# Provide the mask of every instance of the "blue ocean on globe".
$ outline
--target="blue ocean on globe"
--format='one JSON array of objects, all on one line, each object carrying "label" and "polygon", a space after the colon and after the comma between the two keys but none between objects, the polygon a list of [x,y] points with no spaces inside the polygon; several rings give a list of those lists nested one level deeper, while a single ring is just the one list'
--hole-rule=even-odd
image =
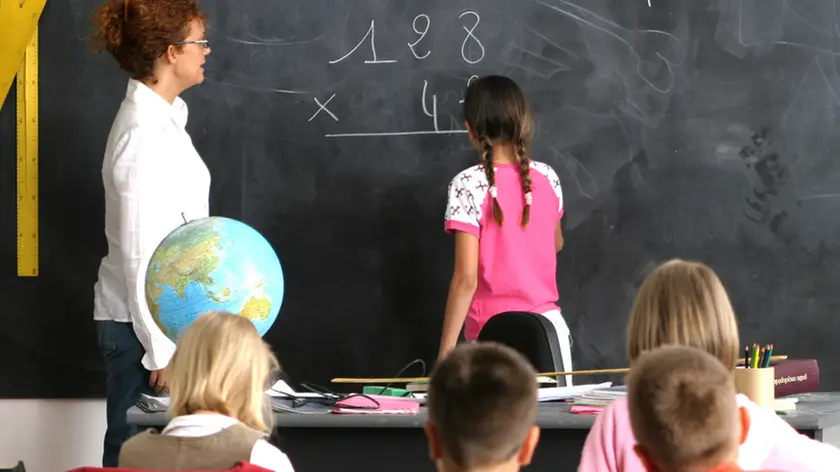
[{"label": "blue ocean on globe", "polygon": [[192,221],[178,227],[163,239],[152,255],[145,274],[145,297],[154,321],[171,340],[176,341],[182,332],[200,315],[209,311],[224,311],[248,318],[262,337],[276,321],[284,296],[284,277],[281,264],[270,243],[256,230],[239,221],[222,217],[210,217]]}]

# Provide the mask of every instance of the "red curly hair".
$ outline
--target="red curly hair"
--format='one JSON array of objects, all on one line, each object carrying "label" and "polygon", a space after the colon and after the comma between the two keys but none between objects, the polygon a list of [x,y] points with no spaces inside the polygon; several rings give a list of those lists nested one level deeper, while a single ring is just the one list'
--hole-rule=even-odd
[{"label": "red curly hair", "polygon": [[157,59],[164,55],[169,46],[186,39],[190,30],[190,24],[193,20],[206,21],[206,16],[200,10],[196,0],[107,0],[94,13],[92,20],[95,30],[93,36],[95,49],[99,52],[106,50],[117,60],[121,68],[129,73],[136,80],[154,79],[153,74]]}]

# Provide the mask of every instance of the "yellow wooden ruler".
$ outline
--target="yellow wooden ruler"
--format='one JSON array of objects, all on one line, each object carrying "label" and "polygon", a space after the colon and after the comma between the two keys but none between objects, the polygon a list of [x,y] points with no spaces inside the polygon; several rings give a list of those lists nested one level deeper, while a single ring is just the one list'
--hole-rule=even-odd
[{"label": "yellow wooden ruler", "polygon": [[36,25],[29,45],[26,50],[23,61],[18,72],[16,86],[17,124],[17,250],[18,276],[38,276],[39,270],[38,196],[38,123],[38,29]]},{"label": "yellow wooden ruler", "polygon": [[0,106],[4,102],[22,62],[26,50],[33,36],[33,32],[45,7],[46,0],[0,0],[0,42]]},{"label": "yellow wooden ruler", "polygon": [[17,263],[19,276],[37,276],[39,272],[38,188],[38,22],[47,0],[0,0],[0,30],[2,37],[0,44],[0,105],[5,102],[12,84],[16,77],[17,191]]}]

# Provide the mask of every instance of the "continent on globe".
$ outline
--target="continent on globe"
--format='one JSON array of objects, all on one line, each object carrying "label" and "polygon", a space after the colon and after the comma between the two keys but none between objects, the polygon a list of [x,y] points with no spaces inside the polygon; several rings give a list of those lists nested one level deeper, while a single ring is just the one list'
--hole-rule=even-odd
[{"label": "continent on globe", "polygon": [[284,275],[277,255],[266,239],[250,226],[236,220],[222,217],[211,217],[185,223],[174,230],[162,240],[152,255],[145,274],[145,296],[152,318],[161,330],[174,342],[185,328],[200,315],[209,311],[224,311],[237,314],[251,320],[260,334],[264,335],[276,320],[284,297]]}]

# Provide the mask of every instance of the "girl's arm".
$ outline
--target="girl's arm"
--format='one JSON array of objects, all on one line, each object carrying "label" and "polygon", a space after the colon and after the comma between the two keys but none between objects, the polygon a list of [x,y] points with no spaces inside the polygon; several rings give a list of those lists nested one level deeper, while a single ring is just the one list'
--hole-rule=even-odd
[{"label": "girl's arm", "polygon": [[472,234],[461,231],[455,231],[455,265],[448,295],[438,358],[442,357],[455,346],[477,286],[478,257],[479,247],[478,238]]},{"label": "girl's arm", "polygon": [[556,252],[560,252],[564,245],[564,240],[562,228],[562,220],[558,220],[555,233],[555,246]]}]

